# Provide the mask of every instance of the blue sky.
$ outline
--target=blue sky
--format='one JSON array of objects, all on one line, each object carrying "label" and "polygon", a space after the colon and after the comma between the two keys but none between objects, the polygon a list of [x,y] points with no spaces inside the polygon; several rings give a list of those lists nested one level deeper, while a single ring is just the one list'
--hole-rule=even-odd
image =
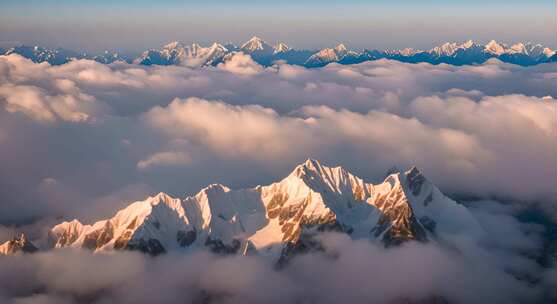
[{"label": "blue sky", "polygon": [[480,1],[474,0],[465,1],[413,0],[393,1],[371,0],[326,1],[308,0],[258,1],[250,0],[236,1],[208,0],[204,1],[150,0],[95,0],[1,0],[0,5],[0,46],[16,41],[27,44],[39,44],[53,47],[60,46],[76,49],[97,50],[112,48],[123,50],[139,50],[158,46],[172,40],[207,43],[214,41],[241,43],[255,34],[271,42],[280,40],[299,48],[319,48],[342,42],[353,48],[388,48],[411,47],[427,48],[445,41],[473,39],[482,42],[492,39],[508,42],[523,41],[540,42],[557,49],[557,36],[554,31],[557,26],[557,1],[545,0],[521,1],[505,0]]}]

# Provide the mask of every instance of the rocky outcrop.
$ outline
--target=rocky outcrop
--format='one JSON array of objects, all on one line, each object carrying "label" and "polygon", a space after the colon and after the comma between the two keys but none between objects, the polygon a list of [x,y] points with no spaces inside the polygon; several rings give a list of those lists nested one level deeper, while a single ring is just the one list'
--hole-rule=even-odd
[{"label": "rocky outcrop", "polygon": [[24,234],[20,234],[20,235],[0,245],[0,255],[10,255],[20,253],[32,253],[38,251],[38,248],[34,244],[30,242]]}]

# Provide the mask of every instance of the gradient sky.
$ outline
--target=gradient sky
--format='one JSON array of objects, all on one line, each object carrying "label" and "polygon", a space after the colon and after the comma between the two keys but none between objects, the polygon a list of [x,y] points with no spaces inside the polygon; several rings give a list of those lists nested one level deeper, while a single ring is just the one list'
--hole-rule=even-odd
[{"label": "gradient sky", "polygon": [[242,43],[253,35],[257,35],[272,43],[280,40],[298,48],[320,48],[342,42],[353,48],[392,48],[411,47],[426,48],[450,40],[458,41],[472,39],[482,42],[495,39],[505,42],[528,41],[541,43],[557,49],[556,21],[557,1],[547,0],[516,1],[512,0],[468,1],[411,0],[393,1],[371,0],[322,1],[312,0],[257,1],[253,0],[233,1],[216,0],[192,1],[162,0],[0,0],[0,48],[17,42],[27,44],[95,51],[106,49],[137,51],[158,46],[174,40],[207,44],[213,41]]}]

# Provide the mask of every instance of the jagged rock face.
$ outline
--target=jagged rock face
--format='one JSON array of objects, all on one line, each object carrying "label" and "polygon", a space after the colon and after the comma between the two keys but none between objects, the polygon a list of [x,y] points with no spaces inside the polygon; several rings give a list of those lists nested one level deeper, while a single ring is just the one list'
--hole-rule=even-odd
[{"label": "jagged rock face", "polygon": [[35,252],[39,249],[28,240],[24,234],[21,234],[20,236],[6,242],[0,246],[0,255],[9,255],[19,253],[19,252],[24,253],[31,253]]},{"label": "jagged rock face", "polygon": [[[381,237],[387,246],[399,244],[404,241],[411,240],[426,241],[427,237],[426,232],[421,224],[417,219],[405,193],[403,187],[400,183],[396,183],[392,190],[384,194],[378,195],[374,201],[374,204],[382,213],[378,223],[372,230],[375,237]],[[419,185],[413,183],[409,183],[409,187],[412,193],[420,192],[416,190]]]},{"label": "jagged rock face", "polygon": [[62,247],[70,245],[77,241],[82,233],[83,229],[83,225],[77,220],[72,220],[74,221],[64,223],[63,227],[59,225],[53,228],[50,233],[51,240],[54,244],[52,245],[55,247]]},{"label": "jagged rock face", "polygon": [[[250,189],[232,190],[224,186],[215,184],[201,190],[197,195],[180,199],[161,193],[144,201],[135,202],[117,213],[113,218],[85,226],[76,220],[58,225],[51,230],[54,247],[70,246],[86,248],[94,251],[119,249],[138,250],[154,255],[173,250],[185,251],[205,248],[220,254],[259,254],[272,256],[286,261],[291,254],[320,249],[316,236],[322,231],[335,231],[349,234],[352,238],[365,238],[382,242],[388,247],[410,240],[421,241],[434,240],[439,229],[448,234],[463,227],[479,226],[467,209],[447,198],[415,168],[405,172],[393,172],[380,184],[367,183],[339,167],[327,167],[314,160],[309,160],[294,169],[292,173],[282,180],[267,186],[259,186]],[[459,212],[459,222],[448,220],[447,214]]]},{"label": "jagged rock face", "polygon": [[137,239],[139,240],[134,240],[127,243],[125,249],[132,250],[136,250],[154,256],[161,254],[166,252],[165,248],[162,245],[159,240],[155,239],[150,239],[146,240],[142,239]]},{"label": "jagged rock face", "polygon": [[177,240],[178,244],[182,247],[187,247],[191,245],[195,241],[197,237],[197,233],[196,229],[192,229],[194,230],[186,231],[178,231],[177,236]]}]

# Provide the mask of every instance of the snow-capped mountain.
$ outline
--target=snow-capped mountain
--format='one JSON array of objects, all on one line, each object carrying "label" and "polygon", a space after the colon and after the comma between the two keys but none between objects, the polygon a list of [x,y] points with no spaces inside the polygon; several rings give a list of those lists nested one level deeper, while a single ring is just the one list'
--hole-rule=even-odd
[{"label": "snow-capped mountain", "polygon": [[203,47],[200,45],[195,43],[187,46],[179,42],[175,41],[166,45],[160,50],[151,49],[145,52],[133,62],[137,64],[150,65],[154,64],[161,65],[181,65],[191,67],[198,67],[210,65],[215,65],[219,63],[229,51],[222,44],[214,43],[208,47]]},{"label": "snow-capped mountain", "polygon": [[493,40],[484,45],[469,40],[462,43],[446,43],[440,46],[435,47],[428,51],[424,51],[409,49],[401,51],[387,51],[383,57],[379,52],[378,57],[414,63],[425,62],[436,64],[444,63],[456,65],[479,64],[483,63],[491,58],[496,58],[504,62],[516,64],[525,66],[548,62],[550,57],[556,53],[550,49],[538,44],[524,43],[518,43],[511,46],[506,45]]},{"label": "snow-capped mountain", "polygon": [[554,61],[555,51],[540,44],[526,43],[517,43],[509,45],[493,40],[484,45],[470,40],[463,42],[448,42],[428,50],[420,50],[409,48],[397,50],[349,50],[343,43],[331,48],[325,48],[321,50],[300,50],[294,49],[280,41],[274,46],[255,36],[238,47],[232,44],[223,45],[215,42],[210,46],[204,47],[196,43],[188,45],[176,41],[168,44],[159,49],[152,49],[145,51],[138,57],[133,57],[109,50],[99,54],[80,53],[62,49],[51,49],[40,47],[18,46],[2,52],[2,54],[19,54],[36,62],[48,62],[54,65],[63,64],[75,59],[89,59],[108,64],[117,61],[125,61],[131,63],[146,65],[180,65],[195,68],[206,66],[214,66],[228,58],[235,52],[242,52],[251,56],[253,60],[264,66],[270,66],[279,61],[307,67],[321,67],[334,62],[341,64],[354,64],[372,60],[387,59],[411,63],[427,62],[433,64],[439,64],[443,63],[457,65],[481,64],[492,58],[496,58],[504,62],[525,66],[539,64]]},{"label": "snow-capped mountain", "polygon": [[292,50],[288,45],[282,42],[280,42],[275,45],[273,53],[274,54],[284,53],[289,51]]},{"label": "snow-capped mountain", "polygon": [[433,48],[430,52],[430,53],[438,56],[438,57],[447,56],[452,56],[456,54],[459,50],[467,50],[478,46],[471,40],[469,40],[461,44],[459,44],[454,42],[450,43],[446,43],[440,46]]},{"label": "snow-capped mountain", "polygon": [[32,253],[38,250],[27,238],[24,234],[20,234],[18,237],[14,237],[13,239],[6,242],[0,245],[0,255],[10,255],[18,253]]},{"label": "snow-capped mountain", "polygon": [[342,60],[349,52],[345,45],[341,43],[333,48],[327,48],[323,49],[309,57],[305,63],[305,65],[312,67],[323,66],[329,63],[334,62],[338,62]]},{"label": "snow-capped mountain", "polygon": [[36,46],[23,46],[18,46],[8,49],[5,53],[5,55],[18,54],[30,59],[35,62],[48,62],[53,65],[58,65],[66,63],[74,59],[79,59],[84,57],[85,55],[77,52],[60,48],[54,49],[50,49],[42,47]]},{"label": "snow-capped mountain", "polygon": [[104,51],[103,53],[95,55],[92,55],[91,59],[92,59],[100,63],[108,64],[119,61],[126,62],[129,60],[124,56],[122,56],[119,52],[115,51]]},{"label": "snow-capped mountain", "polygon": [[532,57],[533,59],[540,58],[549,58],[555,54],[556,52],[540,44],[524,43],[520,42],[509,46],[505,44],[501,44],[492,39],[485,47],[485,51],[494,55],[500,56],[504,54],[520,54]]},{"label": "snow-capped mountain", "polygon": [[497,41],[493,40],[492,40],[486,44],[485,47],[485,52],[488,53],[492,54],[496,56],[499,56],[505,53],[506,53],[507,49],[506,45],[499,44]]},{"label": "snow-capped mountain", "polygon": [[548,62],[551,56],[555,55],[555,51],[541,45],[542,44],[522,43],[517,43],[510,46],[491,40],[485,47],[485,52],[493,55],[505,62],[513,63],[521,65],[532,65],[543,62]]},{"label": "snow-capped mountain", "polygon": [[273,52],[274,48],[269,44],[260,38],[256,36],[254,36],[245,43],[241,45],[240,50],[246,53],[264,53],[268,54]]},{"label": "snow-capped mountain", "polygon": [[204,248],[220,253],[257,254],[283,259],[314,242],[313,238],[319,231],[330,230],[346,233],[356,239],[366,238],[390,246],[409,240],[424,241],[434,241],[461,230],[481,233],[481,228],[468,210],[445,196],[414,167],[406,172],[393,172],[380,184],[368,183],[339,167],[327,167],[314,160],[310,159],[295,168],[287,177],[270,185],[238,190],[233,190],[219,184],[210,185],[194,196],[176,198],[164,193],[133,203],[116,213],[114,217],[88,225],[75,220],[57,225],[51,231],[52,245],[57,248],[67,246],[87,248],[96,251],[125,249],[138,250],[151,254],[157,254],[168,251],[189,251]]},{"label": "snow-capped mountain", "polygon": [[43,62],[47,62],[52,65],[59,65],[67,63],[73,60],[82,59],[87,59],[94,60],[101,63],[108,64],[118,61],[131,62],[130,56],[127,56],[115,51],[107,51],[97,54],[91,54],[59,48],[53,49],[37,46],[28,46],[23,45],[19,46],[13,47],[3,51],[0,50],[0,53],[5,55],[18,54],[33,61],[38,63]]},{"label": "snow-capped mountain", "polygon": [[[257,62],[263,65],[267,66],[272,64],[277,59],[276,56],[281,53],[274,47],[257,36],[253,36],[253,37],[239,47],[238,51],[249,55]],[[282,46],[286,46],[288,48],[284,43]]]}]

